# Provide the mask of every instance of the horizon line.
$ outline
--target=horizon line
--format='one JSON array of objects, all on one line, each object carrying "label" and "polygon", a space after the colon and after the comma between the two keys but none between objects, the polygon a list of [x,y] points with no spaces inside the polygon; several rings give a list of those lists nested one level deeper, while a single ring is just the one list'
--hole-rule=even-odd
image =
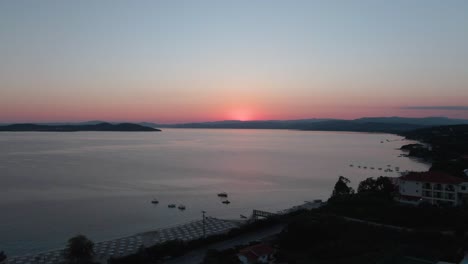
[{"label": "horizon line", "polygon": [[72,121],[28,121],[24,122],[10,121],[4,121],[0,122],[0,125],[21,124],[66,124],[89,123],[93,122],[104,123],[151,123],[161,125],[193,124],[194,123],[205,123],[228,122],[257,122],[280,121],[294,121],[317,120],[321,120],[325,121],[330,120],[339,120],[350,121],[369,118],[391,118],[414,119],[443,118],[447,119],[460,120],[464,120],[468,121],[468,119],[464,118],[452,118],[445,116],[432,116],[418,117],[396,116],[361,116],[363,117],[349,119],[345,118],[322,118],[318,117],[310,118],[286,119],[261,119],[245,120],[227,119],[223,120],[203,121],[168,122],[146,121],[112,121],[100,120],[96,119],[94,120]]}]

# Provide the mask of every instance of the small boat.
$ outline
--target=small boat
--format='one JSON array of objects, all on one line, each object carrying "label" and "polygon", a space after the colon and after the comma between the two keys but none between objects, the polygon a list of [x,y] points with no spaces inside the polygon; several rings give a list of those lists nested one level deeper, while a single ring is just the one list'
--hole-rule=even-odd
[{"label": "small boat", "polygon": [[229,200],[225,200],[221,202],[224,204],[230,204],[230,201]]},{"label": "small boat", "polygon": [[378,170],[382,170],[382,168],[378,168]]},{"label": "small boat", "polygon": [[367,169],[367,167],[365,166],[362,168]]},{"label": "small boat", "polygon": [[371,167],[369,168],[373,170],[374,168],[375,167]]},{"label": "small boat", "polygon": [[170,204],[169,203],[168,208],[174,208],[177,206],[174,204]]},{"label": "small boat", "polygon": [[185,210],[186,209],[185,205],[179,205],[178,208],[180,210]]},{"label": "small boat", "polygon": [[246,216],[241,214],[240,217],[241,218],[246,219],[247,217]]},{"label": "small boat", "polygon": [[151,200],[151,203],[153,204],[157,204],[160,202],[158,200],[154,198],[155,199]]},{"label": "small boat", "polygon": [[217,196],[220,197],[228,197],[228,194],[225,192],[221,192],[223,193],[218,193]]},{"label": "small boat", "polygon": [[352,167],[355,165],[351,164],[348,166]]},{"label": "small boat", "polygon": [[358,166],[358,168],[361,168],[361,166]]}]

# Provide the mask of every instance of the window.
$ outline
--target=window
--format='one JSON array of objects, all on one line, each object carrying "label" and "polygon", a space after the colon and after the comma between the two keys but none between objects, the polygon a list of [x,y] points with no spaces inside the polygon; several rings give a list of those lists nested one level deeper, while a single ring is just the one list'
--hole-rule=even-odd
[{"label": "window", "polygon": [[466,190],[466,186],[461,186],[461,190]]}]

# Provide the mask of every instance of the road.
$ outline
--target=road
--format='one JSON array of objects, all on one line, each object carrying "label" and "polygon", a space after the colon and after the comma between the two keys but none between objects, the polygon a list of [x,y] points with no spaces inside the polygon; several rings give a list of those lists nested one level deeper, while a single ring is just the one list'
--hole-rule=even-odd
[{"label": "road", "polygon": [[223,250],[228,249],[234,247],[238,245],[245,245],[252,241],[258,240],[277,234],[281,232],[286,225],[282,224],[241,235],[231,239],[215,243],[196,250],[191,251],[184,255],[170,260],[163,263],[170,264],[198,264],[202,262],[205,256],[206,252],[210,249]]}]

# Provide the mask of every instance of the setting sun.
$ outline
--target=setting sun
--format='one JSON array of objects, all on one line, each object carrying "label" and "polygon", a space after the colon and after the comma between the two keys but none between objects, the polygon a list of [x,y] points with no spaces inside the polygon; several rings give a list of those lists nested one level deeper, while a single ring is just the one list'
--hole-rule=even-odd
[{"label": "setting sun", "polygon": [[249,121],[254,119],[251,111],[246,109],[234,109],[236,110],[232,110],[229,114],[229,119],[244,121]]}]

